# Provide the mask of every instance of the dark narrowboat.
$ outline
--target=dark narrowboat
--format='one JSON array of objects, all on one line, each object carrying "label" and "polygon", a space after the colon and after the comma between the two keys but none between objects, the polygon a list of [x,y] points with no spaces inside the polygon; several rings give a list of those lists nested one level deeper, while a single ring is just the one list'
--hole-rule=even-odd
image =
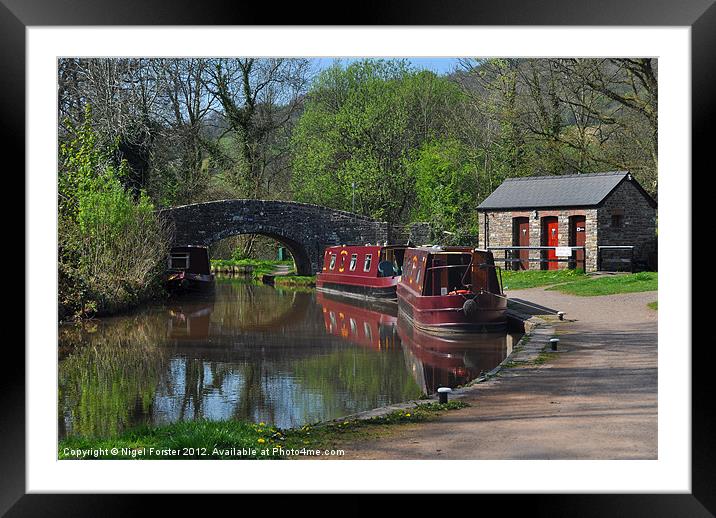
[{"label": "dark narrowboat", "polygon": [[211,272],[209,259],[208,248],[203,246],[183,246],[171,248],[168,260],[168,267],[165,273],[165,285],[168,291],[176,293],[206,291],[212,289],[214,285],[214,276]]},{"label": "dark narrowboat", "polygon": [[497,328],[506,325],[507,298],[503,294],[492,252],[466,247],[434,247],[407,248],[401,279],[397,287],[398,308],[416,327],[428,331],[475,331]]},{"label": "dark narrowboat", "polygon": [[344,245],[325,248],[322,271],[316,276],[316,290],[361,299],[375,299],[383,301],[393,302],[397,301],[396,288],[402,272],[404,255],[408,245],[377,245],[349,246]]}]

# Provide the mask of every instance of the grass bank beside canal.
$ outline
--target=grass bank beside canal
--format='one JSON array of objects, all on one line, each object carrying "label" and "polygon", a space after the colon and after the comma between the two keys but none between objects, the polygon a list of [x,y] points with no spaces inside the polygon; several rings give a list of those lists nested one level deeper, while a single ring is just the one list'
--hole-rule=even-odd
[{"label": "grass bank beside canal", "polygon": [[504,290],[517,290],[536,287],[548,286],[546,289],[579,296],[595,296],[648,291],[658,291],[658,272],[641,272],[633,274],[596,275],[587,275],[581,270],[561,270],[547,271],[536,270],[532,271],[502,271]]},{"label": "grass bank beside canal", "polygon": [[216,260],[211,260],[212,271],[219,273],[240,273],[249,276],[254,280],[261,281],[264,275],[275,273],[278,270],[290,267],[291,271],[286,275],[277,275],[274,279],[274,285],[308,287],[315,286],[315,276],[300,276],[295,274],[294,265],[293,260],[281,261],[246,259],[236,260]]},{"label": "grass bank beside canal", "polygon": [[274,284],[278,286],[295,286],[308,287],[315,286],[316,276],[301,276],[290,274],[285,276],[278,276],[274,278]]},{"label": "grass bank beside canal", "polygon": [[386,432],[393,426],[434,420],[444,412],[470,406],[462,401],[452,401],[446,404],[432,402],[416,404],[413,409],[398,410],[384,416],[360,420],[335,421],[289,429],[281,429],[262,423],[250,423],[242,421],[210,421],[202,420],[176,423],[157,427],[138,427],[126,431],[116,438],[94,438],[74,437],[59,442],[58,459],[278,459],[291,457],[291,451],[331,449],[340,442],[374,438]]},{"label": "grass bank beside canal", "polygon": [[220,272],[224,270],[229,271],[245,272],[258,279],[263,275],[273,273],[277,268],[289,266],[293,268],[294,264],[292,260],[282,261],[267,260],[247,259],[236,260],[230,259],[211,259],[211,268]]},{"label": "grass bank beside canal", "polygon": [[564,293],[581,296],[596,296],[649,291],[658,291],[658,276],[657,272],[641,272],[633,274],[624,274],[592,277],[588,276],[578,280],[561,284],[547,288],[550,290],[557,290]]},{"label": "grass bank beside canal", "polygon": [[582,269],[565,269],[563,270],[526,270],[522,271],[508,270],[504,270],[501,272],[503,284],[505,290],[509,289],[516,290],[551,285],[583,279],[587,277]]}]

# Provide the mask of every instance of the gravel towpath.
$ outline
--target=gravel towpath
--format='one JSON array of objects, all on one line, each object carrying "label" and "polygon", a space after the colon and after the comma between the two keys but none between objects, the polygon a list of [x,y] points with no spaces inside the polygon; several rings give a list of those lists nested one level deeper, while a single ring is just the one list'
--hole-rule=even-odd
[{"label": "gravel towpath", "polygon": [[657,312],[647,307],[648,303],[657,300],[657,292],[648,292],[592,297],[579,297],[539,288],[507,292],[510,299],[527,301],[550,309],[565,311],[567,321],[556,323],[556,332],[560,339],[560,352],[543,364],[507,369],[498,377],[478,386],[465,400],[472,406],[449,412],[432,422],[400,426],[388,435],[374,440],[363,440],[341,446],[347,454],[340,459],[657,459]]}]

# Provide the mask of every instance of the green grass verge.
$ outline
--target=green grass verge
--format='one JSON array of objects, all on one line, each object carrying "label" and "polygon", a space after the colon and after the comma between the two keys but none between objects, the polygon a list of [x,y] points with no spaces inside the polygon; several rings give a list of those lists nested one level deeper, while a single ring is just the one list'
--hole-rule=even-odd
[{"label": "green grass verge", "polygon": [[251,276],[256,279],[260,279],[265,274],[270,274],[279,266],[289,266],[293,268],[294,264],[292,260],[281,261],[267,260],[243,259],[239,260],[225,259],[212,259],[211,264],[212,268],[216,268],[249,267],[251,268]]},{"label": "green grass verge", "polygon": [[503,270],[502,273],[503,286],[505,290],[511,289],[513,290],[544,286],[573,281],[585,277],[583,269],[565,269],[563,270],[527,270],[521,271]]},{"label": "green grass verge", "polygon": [[561,292],[581,296],[595,296],[625,293],[651,291],[657,291],[658,287],[658,276],[657,272],[641,272],[633,274],[623,274],[610,276],[590,277],[586,277],[577,281],[560,284],[547,288],[550,290],[557,290]]},{"label": "green grass verge", "polygon": [[301,455],[301,450],[320,450],[333,447],[343,441],[374,438],[394,425],[435,420],[442,412],[467,407],[467,403],[456,400],[445,404],[431,403],[417,403],[413,409],[397,410],[386,415],[365,420],[351,420],[318,424],[283,430],[263,423],[256,424],[239,421],[210,421],[202,420],[176,423],[157,427],[138,427],[126,431],[116,438],[94,438],[74,437],[61,441],[58,448],[58,458],[63,459],[278,459]]},{"label": "green grass verge", "polygon": [[651,309],[659,311],[658,310],[658,301],[656,301],[654,302],[648,303],[647,306]]},{"label": "green grass verge", "polygon": [[284,276],[278,276],[274,278],[274,284],[278,286],[301,286],[306,287],[315,286],[316,276],[307,276],[289,275]]}]

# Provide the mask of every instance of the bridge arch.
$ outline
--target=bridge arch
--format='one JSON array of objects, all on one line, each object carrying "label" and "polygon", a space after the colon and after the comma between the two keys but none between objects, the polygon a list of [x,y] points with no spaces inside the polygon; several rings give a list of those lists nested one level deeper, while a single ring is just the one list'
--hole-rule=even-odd
[{"label": "bridge arch", "polygon": [[[315,273],[322,267],[323,250],[328,245],[385,242],[406,242],[409,238],[416,242],[426,243],[428,238],[413,236],[413,226],[409,235],[386,223],[352,213],[315,205],[288,201],[235,199],[199,203],[160,210],[160,216],[165,217],[173,223],[175,245],[209,245],[227,237],[243,234],[258,234],[270,237],[285,245],[294,257],[299,275],[309,275]],[[424,232],[421,226],[419,232]]]},{"label": "bridge arch", "polygon": [[297,240],[292,236],[295,229],[289,230],[268,225],[249,223],[251,224],[241,225],[241,229],[229,228],[218,232],[212,236],[211,244],[225,238],[245,234],[256,234],[265,236],[273,239],[287,248],[293,257],[296,269],[298,275],[312,275],[311,255],[309,251],[310,243],[303,243]]}]

